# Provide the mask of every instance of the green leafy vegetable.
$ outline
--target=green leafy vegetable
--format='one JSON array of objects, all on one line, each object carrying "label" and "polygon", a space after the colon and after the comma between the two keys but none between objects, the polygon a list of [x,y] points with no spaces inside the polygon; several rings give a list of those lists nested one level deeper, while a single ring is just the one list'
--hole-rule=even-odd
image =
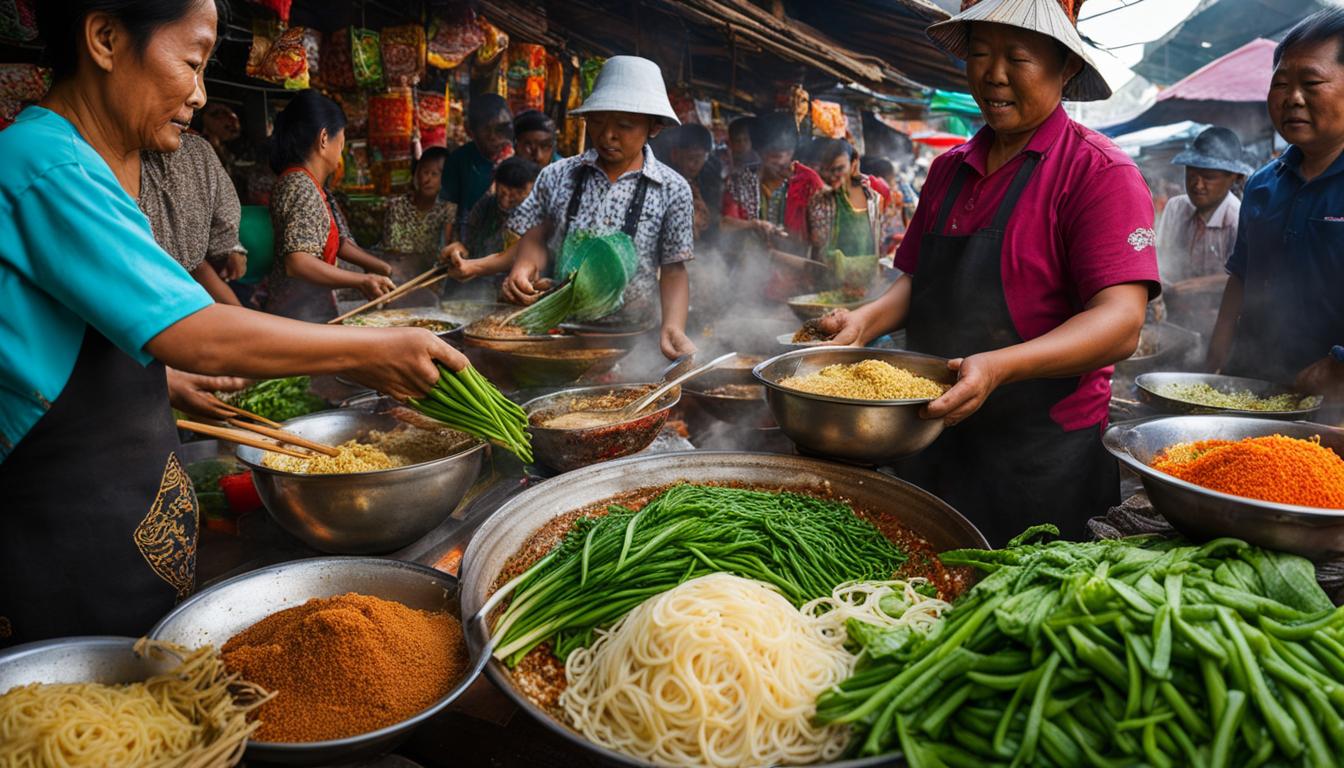
[{"label": "green leafy vegetable", "polygon": [[634,244],[624,233],[600,236],[577,233],[566,240],[565,248],[572,253],[557,275],[569,278],[567,283],[541,299],[517,316],[515,323],[530,333],[544,333],[567,320],[592,321],[606,317],[620,307],[625,288],[634,271]]},{"label": "green leafy vegetable", "polygon": [[862,756],[902,749],[910,766],[1149,765],[1336,765],[1344,745],[1344,609],[1334,609],[1304,559],[1258,549],[1236,539],[1219,539],[1200,546],[1153,538],[1083,543],[1035,541],[1050,530],[1031,530],[1000,551],[960,550],[942,555],[948,565],[973,565],[989,575],[960,599],[930,634],[913,638],[855,626],[850,634],[866,651],[851,678],[818,699],[818,721],[851,724]]},{"label": "green leafy vegetable", "polygon": [[771,493],[682,483],[662,493],[637,512],[614,505],[605,516],[579,519],[560,545],[500,592],[513,588],[510,605],[495,627],[496,657],[513,665],[541,642],[552,641],[556,655],[564,660],[570,652],[591,642],[593,630],[611,624],[646,599],[693,578],[710,573],[725,572],[771,584],[796,605],[830,593],[835,586],[848,581],[890,578],[906,557],[871,524],[856,516],[849,504],[790,493]]},{"label": "green leafy vegetable", "polygon": [[274,421],[280,422],[327,409],[328,403],[310,392],[310,378],[306,376],[284,378],[260,381],[234,393],[224,393],[219,396],[226,402]]},{"label": "green leafy vegetable", "polygon": [[508,399],[473,367],[469,366],[456,373],[440,365],[440,379],[427,397],[420,399],[411,398],[408,402],[416,410],[441,422],[453,429],[490,441],[510,451],[529,464],[533,459],[526,415],[522,408]]}]

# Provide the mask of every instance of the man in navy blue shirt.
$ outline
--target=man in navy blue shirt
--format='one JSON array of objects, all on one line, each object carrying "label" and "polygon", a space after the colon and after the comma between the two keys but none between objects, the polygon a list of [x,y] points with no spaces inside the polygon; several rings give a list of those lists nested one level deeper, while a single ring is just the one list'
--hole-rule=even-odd
[{"label": "man in navy blue shirt", "polygon": [[1285,153],[1256,172],[1245,185],[1237,242],[1227,264],[1230,276],[1209,350],[1208,368],[1257,378],[1287,381],[1314,392],[1344,394],[1344,302],[1344,118],[1344,9],[1329,9],[1306,18],[1289,32],[1274,53],[1275,69],[1268,97],[1268,110],[1276,130],[1291,145]]},{"label": "man in navy blue shirt", "polygon": [[471,209],[490,189],[496,164],[507,156],[513,141],[512,116],[504,99],[496,94],[485,93],[474,96],[469,103],[467,115],[468,129],[473,139],[450,154],[444,165],[438,199],[457,205],[457,230],[459,239],[466,239],[465,222]]}]

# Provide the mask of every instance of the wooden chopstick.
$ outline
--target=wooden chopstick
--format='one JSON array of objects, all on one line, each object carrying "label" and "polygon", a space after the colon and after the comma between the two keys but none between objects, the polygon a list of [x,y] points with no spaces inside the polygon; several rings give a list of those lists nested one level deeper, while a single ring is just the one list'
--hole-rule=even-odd
[{"label": "wooden chopstick", "polygon": [[229,418],[227,423],[245,430],[251,431],[287,444],[294,445],[333,457],[338,456],[341,452],[336,448],[329,445],[309,440],[289,432],[243,421],[235,418]]},{"label": "wooden chopstick", "polygon": [[383,295],[328,321],[328,324],[339,324],[351,317],[384,304],[398,299],[428,283],[435,277],[435,273],[443,270],[443,266],[436,266],[395,288],[387,294]]},{"label": "wooden chopstick", "polygon": [[282,424],[257,414],[223,401],[219,404],[230,412],[246,418],[252,419],[267,426],[277,429],[282,428]]},{"label": "wooden chopstick", "polygon": [[255,436],[246,431],[221,427],[182,419],[176,421],[177,427],[202,435],[281,454],[301,459],[311,459],[313,455],[298,452]]}]

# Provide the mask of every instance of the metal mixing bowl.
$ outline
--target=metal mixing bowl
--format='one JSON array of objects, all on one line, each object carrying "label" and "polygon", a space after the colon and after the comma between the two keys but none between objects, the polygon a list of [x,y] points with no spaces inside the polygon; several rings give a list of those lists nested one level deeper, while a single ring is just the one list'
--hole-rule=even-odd
[{"label": "metal mixing bowl", "polygon": [[[895,478],[865,469],[802,457],[751,453],[696,451],[629,458],[584,468],[538,484],[509,500],[482,525],[472,539],[462,559],[462,607],[465,615],[475,617],[497,584],[501,571],[535,532],[553,518],[643,489],[658,488],[684,481],[729,484],[773,490],[785,489],[844,499],[864,511],[893,513],[899,521],[925,538],[936,551],[966,547],[987,548],[986,540],[970,522],[933,495]],[[521,708],[552,732],[612,765],[641,767],[644,763],[596,745],[535,704],[518,687],[510,671],[492,658],[485,668],[490,679]],[[482,653],[490,641],[490,630],[474,617],[467,625],[467,638],[473,654]],[[832,768],[873,768],[897,764],[893,754],[879,757],[828,764]]]},{"label": "metal mixing bowl", "polygon": [[[774,428],[776,424],[766,401],[765,388],[756,381],[749,369],[735,368],[716,368],[706,372],[683,384],[683,398],[713,419],[749,429]],[[729,386],[746,388],[737,393],[729,394],[722,389]],[[734,394],[745,395],[749,390],[753,396],[734,396]]]},{"label": "metal mixing bowl", "polygon": [[798,319],[802,321],[818,318],[835,309],[855,309],[866,303],[869,299],[863,298],[835,303],[826,301],[829,297],[819,293],[815,293],[791,297],[786,303]]},{"label": "metal mixing bowl", "polygon": [[1185,535],[1198,539],[1232,536],[1262,546],[1320,559],[1344,554],[1344,511],[1274,503],[1225,494],[1187,482],[1150,468],[1150,464],[1161,451],[1175,444],[1212,439],[1235,441],[1245,438],[1279,434],[1308,440],[1319,435],[1322,445],[1344,455],[1344,430],[1303,422],[1289,422],[1233,416],[1177,416],[1113,425],[1104,435],[1104,446],[1128,468],[1139,474],[1153,507]]},{"label": "metal mixing bowl", "polygon": [[168,670],[174,665],[172,659],[155,659],[138,656],[133,649],[137,639],[112,636],[78,636],[39,641],[17,646],[0,653],[0,695],[17,686],[35,683],[98,683],[112,685],[139,682]]},{"label": "metal mixing bowl", "polygon": [[777,382],[788,377],[809,375],[831,365],[856,363],[876,358],[947,386],[955,383],[955,373],[949,370],[945,359],[901,350],[846,347],[819,347],[788,352],[759,364],[752,373],[766,387],[769,406],[782,431],[803,450],[810,453],[864,463],[881,464],[918,453],[936,440],[943,430],[942,419],[922,419],[918,412],[931,400],[923,399],[891,401],[851,400],[806,393],[782,387]]},{"label": "metal mixing bowl", "polygon": [[[482,463],[485,444],[474,440],[458,452],[432,461],[398,468],[362,473],[318,475],[295,474],[271,469],[262,464],[262,450],[239,445],[237,458],[252,469],[253,480],[267,510],[282,528],[316,550],[341,554],[369,554],[395,551],[418,540],[450,515],[477,479]],[[393,416],[343,408],[297,418],[284,423],[286,429],[308,439],[334,445],[362,437],[374,430],[389,431],[401,423]]]},{"label": "metal mixing bowl", "polygon": [[[414,563],[378,558],[326,557],[287,562],[244,573],[201,592],[179,605],[152,629],[149,637],[193,648],[208,644],[220,647],[237,634],[278,611],[301,605],[310,599],[332,597],[352,592],[400,603],[416,610],[447,611],[462,622],[459,582],[451,575]],[[305,743],[248,742],[246,758],[250,761],[299,765],[311,765],[350,761],[390,751],[416,728],[455,700],[478,676],[487,659],[469,648],[468,670],[450,691],[428,708],[403,722],[374,731],[342,739]]]},{"label": "metal mixing bowl", "polygon": [[670,412],[680,401],[680,388],[673,388],[639,416],[617,423],[582,429],[559,429],[543,427],[540,423],[568,410],[566,405],[574,400],[624,392],[650,393],[655,384],[623,384],[566,389],[530,400],[521,406],[529,418],[528,430],[532,437],[533,452],[539,462],[562,472],[630,455],[644,449],[654,441],[666,422]]},{"label": "metal mixing bowl", "polygon": [[[1176,414],[1204,414],[1241,415],[1262,418],[1297,420],[1309,418],[1320,409],[1322,401],[1320,397],[1311,398],[1294,391],[1291,387],[1257,379],[1226,376],[1215,374],[1162,372],[1142,374],[1135,379],[1139,400],[1160,411]],[[1285,394],[1296,395],[1302,407],[1286,411],[1261,411],[1214,407],[1179,400],[1159,394],[1162,386],[1173,384],[1205,384],[1221,392],[1248,392],[1258,397],[1272,397]]]}]

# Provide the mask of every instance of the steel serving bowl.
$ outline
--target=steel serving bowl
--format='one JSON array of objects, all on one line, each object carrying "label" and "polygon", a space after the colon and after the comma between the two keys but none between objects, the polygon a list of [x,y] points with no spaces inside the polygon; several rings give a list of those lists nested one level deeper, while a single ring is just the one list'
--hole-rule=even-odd
[{"label": "steel serving bowl", "polygon": [[828,301],[830,297],[822,293],[814,293],[796,296],[788,299],[786,303],[798,319],[802,321],[818,318],[835,309],[845,309],[854,310],[868,302],[868,298],[862,298],[838,302]]},{"label": "steel serving bowl", "polygon": [[[1252,416],[1263,418],[1297,420],[1309,418],[1321,408],[1322,398],[1306,396],[1294,391],[1291,387],[1257,379],[1200,373],[1159,372],[1143,374],[1134,379],[1139,399],[1144,403],[1163,412],[1177,414],[1211,414]],[[1205,384],[1221,392],[1248,392],[1257,397],[1272,397],[1282,395],[1293,395],[1299,399],[1299,408],[1285,411],[1265,411],[1216,407],[1181,400],[1162,395],[1160,390],[1168,384]]]},{"label": "steel serving bowl", "polygon": [[141,682],[154,675],[168,671],[174,664],[173,659],[142,657],[134,652],[135,638],[111,636],[77,636],[38,641],[17,646],[0,653],[0,695],[15,687],[35,683],[98,683],[111,685]]},{"label": "steel serving bowl", "polygon": [[918,375],[949,386],[955,382],[955,373],[949,370],[945,359],[901,350],[854,347],[818,347],[788,352],[759,364],[752,372],[765,387],[769,406],[780,428],[804,452],[864,463],[881,464],[918,453],[935,441],[944,428],[942,419],[922,419],[918,413],[931,399],[881,401],[843,399],[808,393],[781,387],[778,382],[788,377],[809,375],[831,365],[856,363],[871,359],[880,360]]},{"label": "steel serving bowl", "polygon": [[1277,434],[1306,440],[1319,436],[1323,446],[1344,455],[1344,430],[1305,422],[1290,422],[1234,416],[1175,416],[1113,425],[1104,435],[1104,446],[1130,469],[1139,474],[1153,507],[1185,535],[1198,539],[1232,536],[1262,546],[1320,559],[1344,554],[1344,511],[1274,503],[1241,497],[1210,490],[1155,470],[1148,465],[1166,448],[1184,442],[1214,439],[1234,441]]},{"label": "steel serving bowl", "polygon": [[[482,464],[485,443],[474,440],[452,454],[428,462],[380,471],[344,474],[308,475],[279,471],[262,465],[262,450],[239,445],[235,455],[252,470],[253,482],[268,512],[284,530],[319,551],[341,554],[371,554],[395,551],[419,539],[450,515],[476,481]],[[285,421],[284,428],[308,439],[333,445],[364,437],[372,430],[390,431],[402,423],[392,415],[342,408]]]},{"label": "steel serving bowl", "polygon": [[[803,457],[752,453],[699,451],[634,457],[592,466],[550,479],[515,496],[494,513],[474,535],[462,558],[462,606],[464,614],[473,617],[467,624],[467,639],[473,655],[485,652],[492,633],[476,616],[494,589],[504,568],[535,532],[553,518],[643,489],[656,489],[679,482],[720,483],[774,490],[793,490],[825,497],[843,498],[862,510],[890,513],[929,542],[935,551],[966,547],[987,548],[986,540],[971,523],[938,498],[908,483],[870,470]],[[505,666],[492,659],[486,664],[486,675],[514,702],[551,732],[584,749],[610,765],[645,766],[640,761],[596,745],[527,697]],[[828,764],[833,768],[870,768],[898,764],[893,755]]]},{"label": "steel serving bowl", "polygon": [[1162,369],[1169,369],[1182,366],[1186,356],[1200,345],[1200,335],[1196,332],[1169,322],[1144,325],[1141,334],[1140,344],[1134,355],[1115,364],[1114,377],[1123,380],[1132,380],[1142,374]]},{"label": "steel serving bowl", "polygon": [[[765,388],[756,381],[749,369],[735,368],[719,368],[708,371],[683,385],[683,398],[712,418],[737,426],[755,429],[774,428],[776,424],[766,401]],[[725,387],[739,387],[739,392],[726,391]],[[746,396],[749,391],[752,396]]]},{"label": "steel serving bowl", "polygon": [[[208,644],[220,647],[237,634],[278,611],[301,605],[310,599],[334,597],[352,592],[401,603],[416,610],[447,611],[462,622],[459,582],[450,575],[416,563],[378,558],[326,557],[287,562],[244,573],[196,594],[165,616],[150,632],[150,637],[193,648]],[[349,761],[390,751],[419,725],[437,714],[468,688],[480,672],[487,658],[469,647],[468,671],[443,697],[423,711],[402,722],[375,731],[341,739],[303,743],[249,742],[246,753],[248,761],[302,765],[314,765]]]},{"label": "steel serving bowl", "polygon": [[650,393],[655,384],[625,384],[566,389],[528,401],[521,406],[528,415],[534,455],[539,462],[562,472],[630,455],[644,449],[654,441],[666,422],[670,412],[680,401],[680,388],[675,388],[662,396],[651,408],[634,418],[617,423],[582,429],[559,429],[540,426],[545,420],[565,411],[564,405],[574,400],[624,392]]}]

